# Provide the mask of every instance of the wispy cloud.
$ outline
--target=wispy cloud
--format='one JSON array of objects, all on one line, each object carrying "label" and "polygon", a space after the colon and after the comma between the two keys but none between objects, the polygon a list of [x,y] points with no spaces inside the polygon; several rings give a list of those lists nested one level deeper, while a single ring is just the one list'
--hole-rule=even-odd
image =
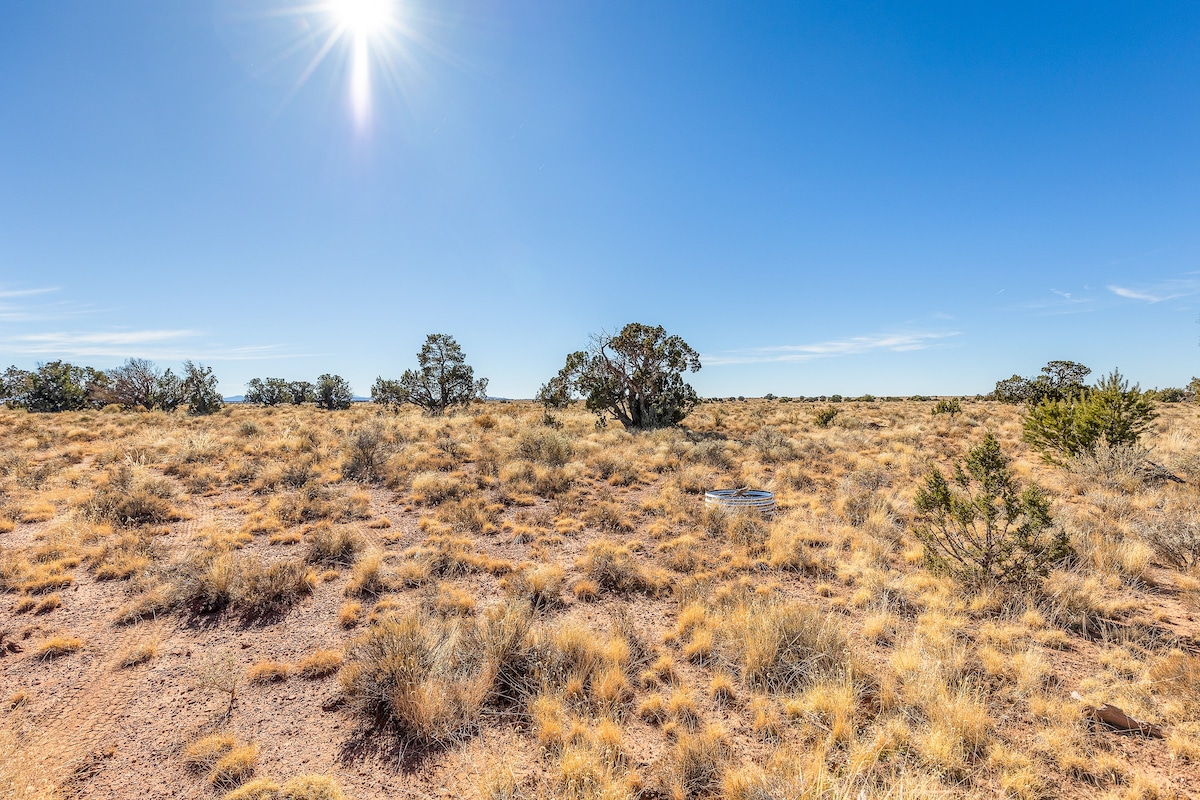
[{"label": "wispy cloud", "polygon": [[87,313],[87,307],[60,300],[30,299],[53,294],[60,290],[56,287],[14,288],[0,286],[0,323],[15,322],[37,322],[63,319]]},{"label": "wispy cloud", "polygon": [[58,287],[42,287],[44,288],[21,289],[6,289],[0,288],[0,298],[4,298],[23,297],[50,293],[58,291]]},{"label": "wispy cloud", "polygon": [[859,354],[876,351],[906,352],[927,349],[938,345],[939,341],[960,335],[957,331],[937,332],[911,332],[868,335],[808,344],[769,346],[728,351],[702,356],[702,362],[707,366],[761,363],[790,363]]},{"label": "wispy cloud", "polygon": [[[102,314],[97,308],[61,300],[47,299],[60,291],[57,287],[22,288],[0,285],[0,353],[18,357],[81,359],[138,357],[164,361],[180,361],[188,359],[203,361],[237,361],[304,357],[313,354],[291,352],[289,347],[276,344],[237,346],[228,346],[201,330],[174,328],[129,329],[122,327],[67,328],[64,320],[92,317]],[[53,323],[58,330],[29,331],[38,323]]]},{"label": "wispy cloud", "polygon": [[1114,294],[1123,298],[1151,303],[1159,303],[1174,299],[1200,294],[1200,282],[1195,279],[1174,279],[1147,286],[1134,287],[1115,285],[1107,285],[1107,289]]},{"label": "wispy cloud", "polygon": [[178,361],[188,359],[207,361],[231,361],[292,358],[310,354],[291,353],[279,345],[258,345],[231,347],[205,340],[203,332],[191,330],[110,330],[104,331],[51,332],[25,334],[0,338],[0,349],[14,355],[71,358],[86,358],[90,357],[113,358],[140,357],[168,361]]},{"label": "wispy cloud", "polygon": [[1044,316],[1084,313],[1094,311],[1100,308],[1097,297],[1089,286],[1084,286],[1081,291],[1069,291],[1053,288],[1049,289],[1050,297],[1044,296],[1031,302],[1023,304],[1024,308],[1039,312]]}]

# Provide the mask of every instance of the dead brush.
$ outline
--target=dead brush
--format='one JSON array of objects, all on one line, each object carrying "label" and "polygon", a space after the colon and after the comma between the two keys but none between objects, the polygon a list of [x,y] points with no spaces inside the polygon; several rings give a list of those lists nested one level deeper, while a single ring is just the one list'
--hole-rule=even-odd
[{"label": "dead brush", "polygon": [[727,656],[740,666],[747,683],[761,689],[779,692],[797,691],[818,678],[844,674],[853,670],[853,660],[848,640],[838,621],[811,606],[770,600],[737,606],[724,614],[719,628]]},{"label": "dead brush", "polygon": [[318,581],[316,573],[301,561],[295,560],[266,564],[256,557],[227,552],[215,553],[203,550],[194,552],[175,568],[172,592],[175,605],[199,612],[211,612],[230,607],[250,616],[260,616],[281,612],[312,592]]},{"label": "dead brush", "polygon": [[320,522],[307,532],[308,550],[305,557],[308,563],[327,565],[346,566],[352,565],[357,555],[365,546],[362,537],[351,528],[340,526],[336,528],[328,522]]},{"label": "dead brush", "polygon": [[602,539],[589,543],[586,554],[576,562],[577,568],[604,590],[619,594],[640,593],[657,594],[666,590],[670,582],[663,576],[652,572],[641,565],[629,547],[606,539]]},{"label": "dead brush", "polygon": [[565,582],[565,571],[556,564],[538,564],[528,566],[506,577],[504,585],[511,595],[527,600],[533,609],[540,610],[554,607],[561,604],[560,598]]},{"label": "dead brush", "polygon": [[478,727],[483,708],[491,693],[494,673],[482,656],[468,623],[416,614],[384,616],[347,646],[341,680],[346,696],[370,714],[379,715],[393,724],[404,739],[422,746],[443,745],[468,735]]}]

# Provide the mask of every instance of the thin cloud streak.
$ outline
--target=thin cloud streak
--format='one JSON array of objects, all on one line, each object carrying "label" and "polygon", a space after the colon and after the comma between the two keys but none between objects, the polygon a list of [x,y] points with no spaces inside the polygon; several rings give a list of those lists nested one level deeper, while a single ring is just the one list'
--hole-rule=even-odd
[{"label": "thin cloud streak", "polygon": [[942,332],[918,332],[881,334],[853,337],[847,339],[799,345],[780,345],[729,351],[725,353],[702,356],[702,362],[707,366],[716,366],[764,363],[793,363],[879,351],[906,352],[928,349],[937,346],[939,341],[960,335],[957,331]]},{"label": "thin cloud streak", "polygon": [[216,343],[189,342],[204,336],[203,332],[191,330],[144,330],[138,331],[52,332],[20,335],[0,339],[0,349],[12,355],[71,358],[124,358],[137,357],[168,361],[196,360],[205,361],[240,361],[307,357],[315,354],[287,353],[281,345],[256,345],[229,347]]},{"label": "thin cloud streak", "polygon": [[42,322],[63,319],[89,313],[94,309],[63,301],[43,303],[23,301],[27,298],[56,293],[60,291],[59,287],[38,287],[25,289],[0,288],[0,323],[13,323]]},{"label": "thin cloud streak", "polygon": [[1200,282],[1195,279],[1171,279],[1147,286],[1131,287],[1111,284],[1106,287],[1110,292],[1122,298],[1154,304],[1176,299],[1200,294]]},{"label": "thin cloud streak", "polygon": [[22,289],[0,289],[0,298],[23,297],[51,293],[59,291],[59,287],[43,287],[45,288]]}]

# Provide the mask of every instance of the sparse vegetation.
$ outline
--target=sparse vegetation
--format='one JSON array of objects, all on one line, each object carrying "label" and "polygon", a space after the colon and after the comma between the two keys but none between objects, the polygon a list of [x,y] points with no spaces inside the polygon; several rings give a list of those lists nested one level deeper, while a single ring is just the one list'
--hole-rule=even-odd
[{"label": "sparse vegetation", "polygon": [[[1023,406],[964,400],[953,420],[930,416],[931,399],[709,402],[675,426],[648,432],[596,427],[586,408],[558,408],[549,427],[538,403],[493,403],[473,414],[430,416],[411,406],[386,415],[364,403],[334,414],[287,398],[282,380],[278,404],[230,406],[215,414],[102,412],[92,407],[50,415],[0,409],[0,684],[0,794],[19,764],[45,765],[19,785],[66,791],[84,777],[122,797],[171,768],[185,793],[256,800],[342,796],[339,783],[358,800],[415,792],[585,798],[939,795],[1017,797],[1196,794],[1200,737],[1191,610],[1200,586],[1200,517],[1192,481],[1200,472],[1200,438],[1189,404],[1163,404],[1132,446],[1107,443],[1049,465],[1024,440]],[[1166,727],[1167,740],[1126,738],[1087,723],[1070,691]],[[705,513],[704,489],[748,485],[776,492],[775,518]],[[375,753],[417,768],[397,773],[338,758],[337,752]],[[841,411],[826,428],[813,419],[822,407]],[[119,743],[111,754],[91,749],[94,740]]]}]

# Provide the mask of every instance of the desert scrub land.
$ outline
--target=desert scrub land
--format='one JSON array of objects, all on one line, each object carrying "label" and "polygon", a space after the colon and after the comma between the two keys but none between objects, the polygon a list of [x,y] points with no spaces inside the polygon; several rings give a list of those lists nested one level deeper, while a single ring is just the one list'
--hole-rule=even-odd
[{"label": "desert scrub land", "polygon": [[[457,796],[494,798],[1195,797],[1200,789],[1200,415],[1192,403],[1165,404],[1144,442],[1177,483],[1113,452],[1052,466],[1022,443],[1019,407],[964,400],[961,413],[932,415],[933,402],[843,403],[834,417],[809,404],[759,400],[702,404],[678,428],[632,434],[574,408],[546,419],[534,404],[490,402],[444,418],[362,404],[345,411],[231,406],[207,418],[154,412],[0,413],[0,797],[367,798]],[[915,499],[932,465],[946,473],[992,432],[1020,485],[1039,484],[1070,550],[1043,578],[1016,586],[970,584],[928,566]],[[774,489],[781,509],[772,521],[704,511],[703,490],[737,485]],[[1086,717],[1083,708],[1106,703],[1163,728],[1164,738],[1119,733]]]}]

